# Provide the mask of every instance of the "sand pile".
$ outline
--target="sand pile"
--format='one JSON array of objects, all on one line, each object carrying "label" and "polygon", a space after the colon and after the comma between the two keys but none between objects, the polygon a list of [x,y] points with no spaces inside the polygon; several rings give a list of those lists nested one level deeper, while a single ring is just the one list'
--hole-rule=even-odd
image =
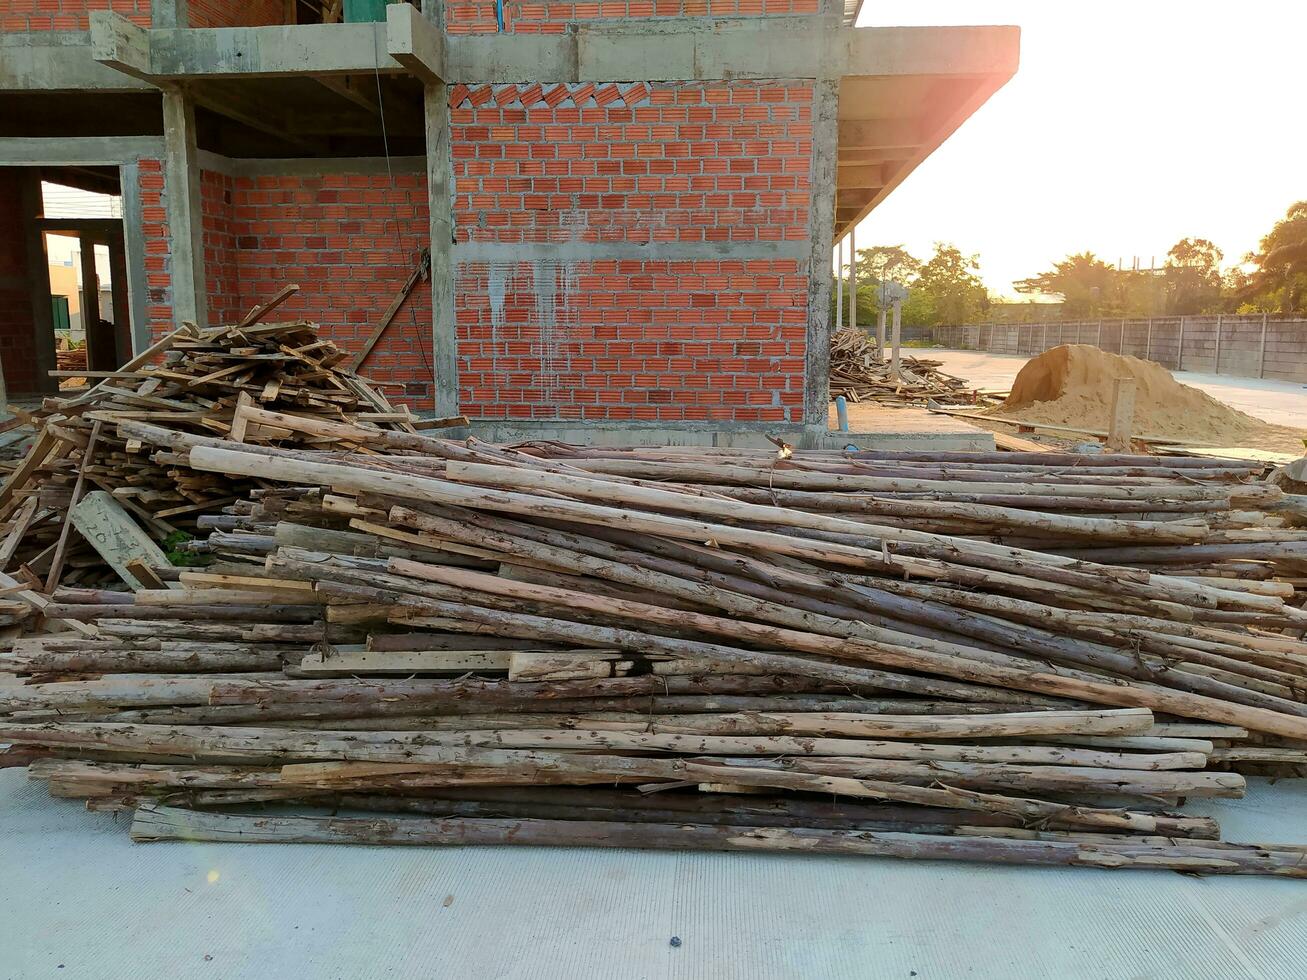
[{"label": "sand pile", "polygon": [[1108,353],[1089,345],[1061,345],[1031,359],[1020,371],[1005,402],[988,414],[1022,420],[1103,430],[1108,429],[1114,378],[1133,377],[1137,382],[1133,432],[1141,436],[1172,438],[1203,445],[1301,451],[1307,431],[1274,425],[1234,409],[1202,391],[1176,382],[1170,372],[1154,362]]}]

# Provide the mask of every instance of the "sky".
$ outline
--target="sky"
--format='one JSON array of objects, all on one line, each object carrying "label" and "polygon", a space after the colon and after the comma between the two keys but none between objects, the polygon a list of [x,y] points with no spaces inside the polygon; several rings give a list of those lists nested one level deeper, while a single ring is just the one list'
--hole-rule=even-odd
[{"label": "sky", "polygon": [[926,0],[866,0],[858,26],[977,24],[1015,24],[1023,29],[1019,73],[893,192],[857,229],[858,245],[901,244],[922,260],[932,255],[935,241],[950,241],[966,253],[978,253],[984,282],[997,295],[1015,297],[1011,282],[1044,271],[1066,255],[1090,249],[1103,260],[1162,264],[1169,247],[1183,237],[1209,238],[1225,253],[1225,265],[1237,264],[1296,200],[1307,199],[1307,126],[1303,120],[1303,41],[1307,34],[1307,2],[1300,0]]}]

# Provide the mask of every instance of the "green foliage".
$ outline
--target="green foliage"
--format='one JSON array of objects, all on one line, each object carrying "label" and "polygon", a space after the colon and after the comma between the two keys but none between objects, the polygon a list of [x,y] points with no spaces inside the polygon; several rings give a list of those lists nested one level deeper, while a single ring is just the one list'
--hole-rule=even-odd
[{"label": "green foliage", "polygon": [[1050,270],[1014,284],[1016,291],[1023,294],[1061,295],[1064,300],[1064,315],[1071,320],[1105,314],[1114,305],[1118,292],[1117,269],[1097,258],[1091,251],[1072,255],[1057,264]]},{"label": "green foliage", "polygon": [[989,308],[989,295],[977,273],[979,269],[978,255],[967,256],[951,244],[939,242],[935,246],[935,255],[922,266],[912,286],[912,294],[904,308],[904,316],[907,321],[909,307],[913,307],[914,325],[931,326],[943,324],[963,324],[979,321]]},{"label": "green foliage", "polygon": [[1167,315],[1191,315],[1219,311],[1222,307],[1222,275],[1220,269],[1223,253],[1210,240],[1185,238],[1170,249],[1164,273],[1166,294],[1165,311]]},{"label": "green foliage", "polygon": [[1300,201],[1290,206],[1284,219],[1277,222],[1270,233],[1261,240],[1259,251],[1246,257],[1245,261],[1255,266],[1252,271],[1227,283],[1234,290],[1232,299],[1250,312],[1302,313],[1307,310],[1307,201]]},{"label": "green foliage", "polygon": [[171,565],[181,567],[196,567],[206,565],[210,563],[209,557],[178,550],[178,545],[192,540],[193,536],[186,532],[178,530],[168,535],[163,542],[166,556]]},{"label": "green foliage", "polygon": [[[982,317],[988,308],[988,294],[976,273],[979,269],[977,256],[968,256],[949,243],[936,243],[934,256],[924,264],[900,246],[877,246],[858,250],[857,324],[861,327],[874,327],[881,305],[881,283],[897,283],[910,289],[909,297],[903,304],[902,318],[905,326],[932,326],[941,324],[974,322]],[[832,294],[832,323],[837,306],[842,306],[841,326],[849,324],[848,284],[846,279],[842,285],[846,292],[840,305]],[[842,284],[837,280],[834,287],[839,288]]]}]

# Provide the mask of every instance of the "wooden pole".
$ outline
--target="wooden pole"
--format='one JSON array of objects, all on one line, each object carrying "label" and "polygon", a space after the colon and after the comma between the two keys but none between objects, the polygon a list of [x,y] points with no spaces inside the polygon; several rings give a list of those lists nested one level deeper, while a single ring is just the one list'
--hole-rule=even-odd
[{"label": "wooden pole", "polygon": [[1116,452],[1126,452],[1130,450],[1132,429],[1137,382],[1134,378],[1116,378],[1113,383],[1113,402],[1107,443],[1109,450]]},{"label": "wooden pole", "polygon": [[1291,849],[1279,851],[1269,847],[1206,846],[1198,842],[1169,845],[1158,844],[1061,842],[1004,838],[786,828],[717,827],[686,823],[670,825],[581,821],[402,818],[289,817],[214,813],[147,804],[137,809],[130,833],[136,841],[180,840],[429,845],[510,844],[521,846],[584,846],[695,850],[781,851],[926,859],[973,860],[1013,864],[1090,866],[1108,869],[1170,869],[1187,873],[1252,874],[1307,878],[1302,852]]}]

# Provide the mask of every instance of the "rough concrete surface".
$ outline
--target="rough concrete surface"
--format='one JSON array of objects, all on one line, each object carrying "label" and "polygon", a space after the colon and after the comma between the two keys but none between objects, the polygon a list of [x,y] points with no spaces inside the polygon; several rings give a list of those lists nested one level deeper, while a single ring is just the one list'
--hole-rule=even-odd
[{"label": "rough concrete surface", "polygon": [[[780,977],[921,978],[1301,978],[1307,933],[1307,881],[1255,878],[1195,878],[1172,873],[1029,868],[791,855],[645,853],[586,849],[471,848],[419,849],[288,845],[130,844],[125,819],[85,812],[75,803],[50,799],[19,770],[5,770],[0,782],[0,978],[167,978],[171,980],[261,978],[537,977],[542,978]],[[1307,782],[1289,780],[1272,787],[1255,779],[1246,800],[1196,803],[1191,810],[1219,815],[1230,840],[1302,840]]]},{"label": "rough concrete surface", "polygon": [[[1202,390],[1241,411],[1274,424],[1307,428],[1307,386],[1295,383],[1192,372],[1172,372],[1177,381]],[[941,371],[967,380],[972,385],[987,390],[1006,390],[1029,357],[1019,355],[1007,355],[984,352],[930,349],[920,352],[922,356],[943,362]]]}]

